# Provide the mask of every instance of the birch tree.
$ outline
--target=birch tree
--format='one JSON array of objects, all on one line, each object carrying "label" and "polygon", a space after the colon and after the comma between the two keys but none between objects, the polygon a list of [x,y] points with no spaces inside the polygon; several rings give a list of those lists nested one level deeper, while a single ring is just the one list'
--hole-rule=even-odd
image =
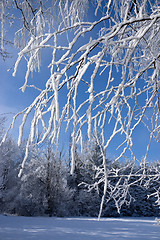
[{"label": "birch tree", "polygon": [[[12,76],[16,76],[21,61],[26,62],[26,70],[22,92],[29,88],[37,89],[37,96],[29,106],[15,116],[3,140],[4,141],[9,130],[14,124],[18,116],[22,114],[22,122],[19,128],[19,135],[18,144],[21,144],[27,118],[31,115],[30,130],[26,147],[26,152],[20,173],[21,176],[28,154],[30,145],[35,144],[39,145],[48,137],[53,144],[58,145],[62,126],[72,131],[71,162],[71,175],[75,168],[75,152],[77,143],[80,143],[83,150],[83,137],[87,130],[89,141],[93,132],[97,138],[103,160],[103,164],[97,168],[97,173],[101,174],[104,187],[100,215],[108,186],[110,174],[118,179],[111,192],[118,191],[119,197],[125,200],[129,185],[133,184],[132,175],[136,175],[140,183],[146,175],[146,166],[147,156],[152,140],[159,142],[160,122],[159,114],[160,108],[159,104],[160,100],[159,92],[160,82],[159,78],[160,60],[160,4],[158,0],[94,0],[90,1],[84,0],[35,1],[27,0],[11,0],[5,1],[1,0],[1,49],[4,48],[6,13],[8,11],[7,19],[12,19],[12,24],[22,22],[16,25],[17,29],[14,36],[15,40],[15,46],[20,48]],[[118,152],[117,161],[130,152],[133,162],[137,160],[133,150],[134,142],[133,133],[141,123],[145,126],[149,136],[149,142],[146,148],[146,153],[141,163],[141,172],[133,173],[131,166],[129,175],[121,177],[119,169],[108,170],[106,164],[106,152],[113,140],[117,138],[121,139],[117,146]],[[49,63],[46,70],[49,74],[41,85],[30,84],[32,75],[34,79],[36,70],[41,71],[44,56],[46,51]],[[121,207],[121,202],[117,207]]]}]

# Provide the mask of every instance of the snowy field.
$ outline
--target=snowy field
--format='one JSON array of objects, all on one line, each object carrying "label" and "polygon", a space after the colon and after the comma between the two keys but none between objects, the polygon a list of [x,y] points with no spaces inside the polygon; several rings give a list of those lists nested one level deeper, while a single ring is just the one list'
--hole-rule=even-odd
[{"label": "snowy field", "polygon": [[96,240],[136,240],[160,240],[160,226],[156,224],[154,218],[112,218],[102,219],[98,222],[97,219],[89,218],[52,218],[34,217],[36,218],[28,217],[24,217],[4,216],[0,215],[0,240]]}]

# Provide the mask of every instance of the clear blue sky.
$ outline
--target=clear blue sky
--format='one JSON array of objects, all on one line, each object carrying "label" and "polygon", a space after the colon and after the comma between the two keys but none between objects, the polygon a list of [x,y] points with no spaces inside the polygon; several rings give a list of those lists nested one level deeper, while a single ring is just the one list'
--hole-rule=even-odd
[{"label": "clear blue sky", "polygon": [[[5,62],[0,58],[0,96],[0,114],[6,114],[8,120],[6,125],[8,125],[12,118],[14,114],[22,110],[30,104],[36,95],[36,93],[32,89],[31,91],[27,89],[23,94],[19,88],[23,85],[24,79],[24,73],[25,67],[22,62],[18,71],[16,77],[12,77],[13,67],[14,62],[16,58],[16,53],[12,58],[8,58]],[[145,153],[146,149],[146,145],[148,141],[148,136],[144,128],[141,124],[136,130],[134,134],[135,138],[133,149],[139,159],[143,157]],[[151,148],[148,156],[148,160],[160,160],[160,144],[153,141],[151,145]],[[111,146],[108,150],[108,156],[112,158],[117,155],[115,149],[118,139],[114,140]],[[34,76],[39,81],[44,81],[47,76],[43,70],[40,74],[38,73]],[[18,124],[21,122],[19,118],[12,133],[17,139],[18,136]],[[68,144],[68,134],[67,133],[65,137],[63,136],[62,145],[67,146]],[[26,131],[28,133],[29,126],[28,124]],[[6,70],[10,69],[10,71]]]},{"label": "clear blue sky", "polygon": [[[14,63],[17,57],[17,53],[14,49],[10,48],[9,50],[11,54],[11,58],[7,58],[4,62],[1,57],[0,60],[0,114],[4,114],[8,117],[7,126],[12,119],[13,115],[22,110],[26,107],[30,105],[37,93],[31,89],[27,89],[23,94],[19,88],[23,85],[24,81],[25,72],[26,66],[23,61],[21,62],[17,72],[16,77],[12,77]],[[141,124],[136,130],[134,134],[134,147],[133,145],[134,152],[139,160],[144,156],[149,138],[147,133]],[[42,83],[44,84],[48,77],[49,72],[46,71],[47,67],[48,60],[47,53],[42,60],[42,69],[40,73],[34,73],[34,77],[32,81],[35,81],[41,84]],[[148,160],[160,160],[160,144],[153,141],[151,145],[150,151],[148,156]],[[107,154],[111,159],[118,155],[115,149],[118,142],[122,140],[118,136],[112,143],[108,150]],[[12,133],[17,139],[18,136],[18,124],[21,122],[19,118]],[[68,145],[68,134],[63,135],[63,139],[60,143],[66,147]],[[29,126],[27,124],[26,133],[28,133]],[[99,87],[103,86],[103,80],[101,84]],[[63,96],[60,100],[63,101]],[[6,70],[10,69],[10,71]]]}]

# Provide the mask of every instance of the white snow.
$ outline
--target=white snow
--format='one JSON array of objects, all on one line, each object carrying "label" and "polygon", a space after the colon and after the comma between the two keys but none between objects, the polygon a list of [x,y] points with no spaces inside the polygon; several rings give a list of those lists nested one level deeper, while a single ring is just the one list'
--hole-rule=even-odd
[{"label": "white snow", "polygon": [[160,227],[157,223],[154,218],[103,218],[99,221],[93,218],[58,218],[36,217],[28,217],[6,216],[0,215],[0,240],[65,240],[125,240],[153,240],[160,239]]}]

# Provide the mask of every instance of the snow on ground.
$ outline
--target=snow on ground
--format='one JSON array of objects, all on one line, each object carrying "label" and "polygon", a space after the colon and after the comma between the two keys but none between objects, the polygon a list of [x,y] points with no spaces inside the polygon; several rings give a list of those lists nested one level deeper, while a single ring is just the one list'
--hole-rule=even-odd
[{"label": "snow on ground", "polygon": [[104,218],[99,221],[97,219],[89,218],[58,218],[36,217],[28,217],[6,216],[0,215],[0,240],[96,240],[149,240],[160,240],[160,225],[156,225],[154,218],[108,218],[104,219]]}]

